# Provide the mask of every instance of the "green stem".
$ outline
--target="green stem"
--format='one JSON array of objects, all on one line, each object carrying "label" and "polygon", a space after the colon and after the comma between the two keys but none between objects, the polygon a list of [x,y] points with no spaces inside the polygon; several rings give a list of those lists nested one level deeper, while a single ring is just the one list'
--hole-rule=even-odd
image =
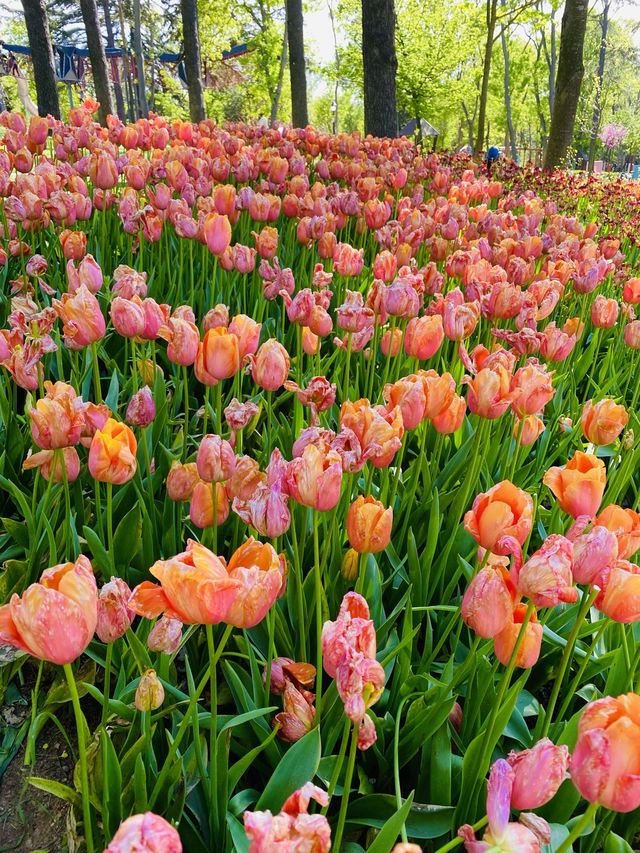
[{"label": "green stem", "polygon": [[115,555],[113,551],[113,484],[109,481],[106,485],[106,496],[107,518],[107,539],[108,549],[112,567],[115,567]]},{"label": "green stem", "polygon": [[265,673],[265,697],[264,701],[265,707],[269,705],[271,682],[271,675],[272,663],[274,655],[275,612],[275,602],[266,615],[268,638],[267,659]]},{"label": "green stem", "polygon": [[313,519],[314,574],[315,580],[316,632],[316,661],[317,677],[316,714],[316,721],[318,726],[320,726],[322,703],[322,631],[323,624],[322,607],[322,580],[320,564],[318,518],[317,512],[313,512]]},{"label": "green stem", "polygon": [[573,842],[582,835],[583,831],[587,828],[594,818],[599,806],[597,803],[590,803],[586,811],[580,820],[576,824],[568,836],[557,849],[555,853],[565,853],[572,848]]},{"label": "green stem", "polygon": [[94,392],[96,396],[96,401],[101,404],[103,401],[101,389],[100,373],[97,348],[97,341],[91,344],[93,368],[93,372]]},{"label": "green stem", "polygon": [[351,743],[345,777],[344,785],[339,814],[338,821],[336,828],[334,841],[332,846],[336,851],[340,851],[349,800],[351,783],[355,766],[356,754],[358,738],[358,725],[354,722],[351,737]]},{"label": "green stem", "polygon": [[85,738],[85,720],[81,709],[77,687],[72,668],[70,664],[64,664],[64,670],[70,694],[75,717],[78,746],[83,817],[83,824],[87,853],[94,853],[94,849],[89,794],[89,784],[87,754]]},{"label": "green stem", "polygon": [[351,729],[351,721],[345,717],[343,734],[339,751],[329,783],[328,790],[328,797],[329,801],[327,805],[321,809],[321,815],[326,815],[330,806],[330,802],[332,798],[339,779],[341,770],[343,765],[350,733]]},{"label": "green stem", "polygon": [[188,375],[186,366],[182,366],[183,382],[184,406],[184,418],[183,439],[182,454],[183,462],[186,458],[187,454],[187,448],[189,429],[189,398]]},{"label": "green stem", "polygon": [[110,686],[112,663],[113,647],[113,643],[107,643],[105,661],[104,680],[103,699],[101,721],[103,727],[105,726],[108,716],[108,712],[110,693]]},{"label": "green stem", "polygon": [[216,779],[217,771],[217,706],[218,702],[217,693],[217,674],[214,662],[216,659],[212,625],[205,625],[209,660],[210,705],[211,711],[210,723],[209,758],[210,775],[211,805],[212,817],[215,825],[218,816],[214,814],[217,810],[217,801],[213,794],[217,789]]},{"label": "green stem", "polygon": [[[303,579],[301,561],[301,553],[298,547],[297,530],[294,513],[292,513],[291,528],[295,572],[296,590],[296,601],[298,625],[303,626],[306,624],[306,610],[304,604],[304,600]],[[303,629],[299,631],[300,653],[300,660],[307,661],[306,642],[306,633]]]}]

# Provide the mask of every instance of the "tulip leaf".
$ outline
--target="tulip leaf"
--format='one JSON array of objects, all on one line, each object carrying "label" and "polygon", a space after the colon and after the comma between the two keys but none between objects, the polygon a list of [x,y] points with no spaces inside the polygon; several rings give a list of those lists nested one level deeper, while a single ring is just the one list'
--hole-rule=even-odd
[{"label": "tulip leaf", "polygon": [[110,558],[103,544],[98,536],[92,529],[85,525],[83,528],[84,537],[92,553],[93,560],[105,578],[109,577],[113,570]]},{"label": "tulip leaf", "polygon": [[108,390],[105,399],[105,403],[113,412],[117,412],[118,407],[119,389],[119,382],[117,370],[114,368],[111,378]]},{"label": "tulip leaf", "polygon": [[[452,817],[455,810],[452,806],[413,803],[413,793],[403,805],[407,810],[398,828],[399,833],[403,820],[409,837],[423,840],[436,838],[447,832],[451,827]],[[398,814],[396,798],[388,794],[371,794],[354,801],[349,805],[347,820],[349,824],[381,828]],[[392,842],[385,853],[393,847]]]},{"label": "tulip leaf", "polygon": [[402,828],[405,823],[413,802],[413,793],[411,793],[400,809],[386,821],[380,832],[372,844],[368,847],[368,853],[388,853],[393,847]]},{"label": "tulip leaf", "polygon": [[604,844],[604,853],[633,853],[632,847],[622,838],[618,835],[612,832],[610,832],[607,837]]},{"label": "tulip leaf", "polygon": [[28,777],[27,780],[29,784],[38,789],[71,803],[75,808],[81,808],[81,795],[68,786],[55,780],[39,777]]},{"label": "tulip leaf", "polygon": [[249,853],[249,840],[246,835],[243,826],[235,816],[228,811],[226,815],[226,820],[231,836],[233,844],[233,849],[238,853]]},{"label": "tulip leaf", "polygon": [[141,511],[137,502],[132,509],[125,515],[119,523],[115,532],[113,542],[113,552],[110,556],[116,569],[125,568],[130,564],[132,559],[139,551],[141,543],[142,521]]},{"label": "tulip leaf", "polygon": [[268,782],[257,804],[257,810],[269,810],[274,814],[279,812],[287,798],[308,781],[312,780],[318,768],[321,756],[320,730],[316,727],[302,738],[291,746],[280,761]]}]

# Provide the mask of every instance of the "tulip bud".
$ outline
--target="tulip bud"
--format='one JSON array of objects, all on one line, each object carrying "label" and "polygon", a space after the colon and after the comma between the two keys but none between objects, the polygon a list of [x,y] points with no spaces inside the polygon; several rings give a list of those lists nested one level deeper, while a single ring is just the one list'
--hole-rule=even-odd
[{"label": "tulip bud", "polygon": [[167,477],[167,493],[170,499],[174,501],[186,501],[190,499],[196,485],[200,480],[196,463],[194,462],[183,464],[174,461]]},{"label": "tulip bud", "polygon": [[342,561],[341,572],[343,579],[348,583],[352,583],[357,579],[359,571],[359,553],[354,549],[350,547],[345,554]]},{"label": "tulip bud", "polygon": [[164,700],[165,692],[162,684],[153,669],[148,669],[141,677],[135,695],[135,706],[137,710],[142,712],[155,710],[161,706]]},{"label": "tulip bud", "polygon": [[569,760],[569,752],[567,746],[555,746],[547,737],[536,743],[531,749],[526,749],[518,753],[512,751],[506,759],[514,772],[514,778],[511,799],[511,807],[521,811],[538,808],[551,800],[566,777]]},{"label": "tulip bud", "polygon": [[377,734],[374,722],[368,715],[365,715],[358,728],[358,733],[357,748],[362,751],[365,751],[371,747],[377,740]]},{"label": "tulip bud", "polygon": [[110,581],[101,588],[98,598],[98,604],[96,633],[102,643],[112,643],[125,634],[132,623],[135,616],[134,612],[127,607],[131,594],[131,590],[124,580],[120,578],[112,577]]},{"label": "tulip bud", "polygon": [[461,731],[463,720],[463,713],[461,705],[456,701],[449,715],[449,721],[453,727],[458,733]]},{"label": "tulip bud", "polygon": [[146,385],[131,397],[126,412],[126,420],[130,425],[143,428],[152,423],[155,417],[155,406],[151,390]]},{"label": "tulip bud", "polygon": [[385,549],[389,544],[393,522],[393,511],[391,507],[385,509],[384,505],[372,497],[359,496],[352,504],[348,510],[346,525],[349,542],[353,549],[360,553],[377,553]]},{"label": "tulip bud", "polygon": [[182,623],[180,620],[171,618],[163,615],[156,623],[150,632],[147,641],[148,648],[152,651],[161,652],[167,654],[174,654],[180,646],[182,635]]},{"label": "tulip bud", "polygon": [[236,465],[236,457],[230,443],[214,434],[209,434],[203,438],[199,448],[196,461],[198,473],[202,480],[209,483],[226,481],[232,476]]}]

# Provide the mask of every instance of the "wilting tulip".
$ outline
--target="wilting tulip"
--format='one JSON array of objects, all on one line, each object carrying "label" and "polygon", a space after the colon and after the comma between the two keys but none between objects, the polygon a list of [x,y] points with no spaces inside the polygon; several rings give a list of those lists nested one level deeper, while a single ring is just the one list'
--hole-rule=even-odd
[{"label": "wilting tulip", "polygon": [[593,455],[576,451],[573,457],[569,460],[564,468],[554,467],[548,469],[543,478],[543,482],[554,494],[563,510],[575,518],[581,515],[585,515],[591,517],[595,516],[601,503],[606,483],[606,473],[603,461]]},{"label": "wilting tulip", "polygon": [[141,677],[135,693],[135,706],[138,711],[146,712],[155,710],[161,706],[164,700],[165,694],[163,685],[153,669],[147,669]]},{"label": "wilting tulip", "polygon": [[512,619],[513,603],[515,592],[506,572],[488,566],[480,570],[472,580],[466,590],[462,601],[461,610],[462,620],[479,636],[485,639],[495,637],[509,625]]},{"label": "wilting tulip", "polygon": [[202,439],[198,452],[196,461],[198,473],[201,479],[209,483],[216,483],[225,481],[233,475],[236,463],[236,456],[229,442],[222,439],[217,435],[209,434]]},{"label": "wilting tulip", "polygon": [[309,853],[328,853],[331,847],[331,831],[327,818],[319,814],[308,814],[308,805],[312,799],[322,806],[328,805],[328,797],[325,791],[308,782],[285,801],[281,812],[274,816],[270,811],[244,812],[243,816],[245,833],[249,841],[249,853],[265,853],[278,850],[287,851],[309,851]]},{"label": "wilting tulip", "polygon": [[172,363],[184,366],[192,365],[197,357],[200,340],[198,329],[194,323],[182,318],[173,316],[158,330],[158,336],[168,342],[167,351],[167,356]]},{"label": "wilting tulip", "polygon": [[[518,605],[513,612],[513,619],[499,634],[494,637],[494,650],[497,658],[503,665],[507,666],[519,637],[525,617],[526,609],[524,605]],[[534,610],[527,625],[515,659],[515,666],[521,668],[531,668],[537,661],[540,653],[543,629],[539,623]]]},{"label": "wilting tulip", "polygon": [[44,382],[45,394],[28,413],[31,421],[31,431],[34,442],[43,450],[53,450],[70,446],[78,443],[85,425],[84,404],[71,385],[59,381],[52,384],[49,380]]},{"label": "wilting tulip", "polygon": [[251,372],[254,382],[262,388],[268,391],[275,391],[284,385],[288,375],[290,366],[289,356],[283,345],[275,339],[269,339],[260,346],[255,355],[250,355]]},{"label": "wilting tulip", "polygon": [[485,493],[479,494],[475,499],[471,510],[466,513],[464,520],[464,527],[482,547],[497,554],[511,553],[499,541],[504,537],[514,537],[521,546],[528,536],[532,527],[533,501],[530,495],[515,486],[510,481],[506,480],[495,485]]},{"label": "wilting tulip", "polygon": [[336,505],[339,499],[343,473],[341,457],[335,450],[324,450],[310,443],[305,447],[301,456],[292,460],[287,467],[286,481],[288,491],[293,499],[304,506],[311,507],[318,511],[328,511]]},{"label": "wilting tulip", "polygon": [[51,480],[55,483],[74,483],[80,472],[80,460],[75,447],[66,447],[59,451],[43,450],[36,453],[29,452],[23,463],[22,470],[29,470],[35,468],[39,468],[43,478],[47,481]]},{"label": "wilting tulip", "polygon": [[439,349],[444,338],[444,333],[441,315],[426,315],[421,317],[415,317],[409,320],[404,334],[404,350],[407,355],[423,360],[431,358]]},{"label": "wilting tulip", "polygon": [[53,300],[53,306],[63,322],[64,344],[72,350],[79,350],[99,340],[104,337],[106,326],[97,298],[82,284],[74,295],[65,292],[60,300]]},{"label": "wilting tulip", "polygon": [[283,693],[283,711],[277,714],[273,721],[279,725],[278,737],[287,742],[295,742],[301,738],[310,731],[315,722],[316,713],[315,709],[307,697],[313,694],[305,695],[294,685],[290,681],[286,680]]},{"label": "wilting tulip", "polygon": [[628,423],[629,416],[624,406],[617,404],[612,399],[603,399],[595,403],[591,400],[585,403],[581,417],[581,428],[588,441],[595,445],[607,445],[612,443],[620,434]]},{"label": "wilting tulip", "polygon": [[160,585],[146,581],[135,587],[128,606],[138,614],[147,618],[154,618],[164,613],[171,618],[175,618],[186,624],[215,624],[224,621],[242,586],[241,581],[230,576],[223,562],[212,552],[199,543],[189,540],[186,551],[170,559],[157,561],[150,569],[151,574],[160,581]]},{"label": "wilting tulip", "polygon": [[349,429],[354,433],[366,458],[370,460],[374,467],[382,468],[387,467],[401,446],[404,429],[401,412],[398,407],[388,411],[372,407],[367,399],[362,399],[355,402],[347,401],[342,404],[340,415],[340,423],[341,429]]},{"label": "wilting tulip", "polygon": [[98,597],[98,604],[96,633],[102,643],[111,643],[124,635],[133,621],[135,615],[133,611],[128,608],[128,602],[131,595],[131,590],[124,580],[120,578],[112,577],[110,581],[101,588]]},{"label": "wilting tulip", "polygon": [[515,773],[511,798],[511,806],[520,811],[526,811],[538,808],[551,800],[568,774],[569,754],[567,746],[556,746],[547,738],[543,738],[531,748],[518,752],[510,752],[506,760]]},{"label": "wilting tulip", "polygon": [[167,477],[167,493],[170,499],[174,501],[185,501],[190,499],[196,485],[200,479],[195,462],[183,464],[174,461]]},{"label": "wilting tulip", "polygon": [[381,502],[370,496],[365,497],[359,496],[351,505],[347,514],[346,527],[349,543],[354,550],[360,553],[377,553],[384,550],[389,544],[393,522],[393,511],[391,507],[385,508]]},{"label": "wilting tulip", "polygon": [[[617,561],[619,554],[619,543],[615,533],[608,530],[601,520],[605,511],[595,519],[595,525],[589,532],[577,537],[573,545],[573,556],[572,573],[576,582],[582,584],[592,584],[598,582],[603,572],[613,566]],[[626,555],[620,555],[624,559]]]},{"label": "wilting tulip", "polygon": [[629,508],[623,508],[614,504],[605,507],[596,518],[594,524],[603,526],[614,534],[617,540],[618,550],[617,556],[621,559],[629,559],[640,547],[640,514]]},{"label": "wilting tulip", "polygon": [[[212,484],[200,481],[195,485],[190,499],[189,514],[192,521],[196,526],[202,529],[214,526],[218,527],[225,522],[229,514],[229,502],[227,493],[223,484],[219,482]],[[215,495],[215,517],[214,514],[214,493]]]},{"label": "wilting tulip", "polygon": [[182,638],[182,622],[177,619],[169,618],[165,614],[156,623],[149,633],[147,640],[147,645],[150,650],[170,655],[176,653],[179,649]]},{"label": "wilting tulip", "polygon": [[9,603],[0,607],[0,642],[18,648],[37,658],[61,665],[70,663],[82,654],[92,639],[97,623],[97,586],[91,565],[87,557],[81,556],[73,563],[61,564],[45,570],[38,583],[31,584],[20,597],[14,592]]},{"label": "wilting tulip", "polygon": [[145,386],[132,396],[127,407],[125,418],[131,426],[143,428],[149,426],[154,420],[156,411],[152,393],[149,387]]},{"label": "wilting tulip", "polygon": [[183,848],[177,831],[163,818],[150,812],[143,814],[138,814],[129,818],[122,823],[104,853],[182,853]]},{"label": "wilting tulip", "polygon": [[640,807],[640,787],[637,781],[640,776],[640,696],[634,693],[627,693],[616,698],[607,696],[588,704],[581,716],[578,726],[578,736],[571,758],[570,772],[572,781],[586,800],[599,804],[610,810],[627,813]]},{"label": "wilting tulip", "polygon": [[136,454],[137,444],[134,434],[129,427],[109,417],[102,429],[96,430],[89,449],[88,466],[92,477],[99,481],[121,485],[131,480],[135,473],[137,466]]},{"label": "wilting tulip", "polygon": [[519,593],[530,598],[537,607],[553,607],[561,602],[574,603],[578,597],[577,588],[573,585],[572,564],[573,545],[565,536],[551,534],[543,543],[541,548],[533,554],[515,574],[515,583]]},{"label": "wilting tulip", "polygon": [[[271,664],[271,669],[270,692],[277,695],[283,694],[287,683],[292,683],[301,690],[307,687],[312,687],[315,680],[316,670],[313,665],[303,662],[296,662],[289,658],[284,657],[274,658]],[[263,674],[263,680],[266,684],[266,674]]]}]

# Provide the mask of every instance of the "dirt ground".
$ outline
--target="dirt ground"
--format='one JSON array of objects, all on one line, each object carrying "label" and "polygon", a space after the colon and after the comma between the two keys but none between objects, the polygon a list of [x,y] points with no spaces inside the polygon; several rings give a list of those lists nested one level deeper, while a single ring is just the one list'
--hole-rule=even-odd
[{"label": "dirt ground", "polygon": [[39,776],[56,780],[67,785],[71,784],[72,768],[67,746],[59,732],[53,725],[43,730],[38,741],[35,767],[23,767],[24,745],[18,752],[0,780],[0,853],[66,853],[65,831],[69,804],[32,786],[25,780],[30,776]]}]

